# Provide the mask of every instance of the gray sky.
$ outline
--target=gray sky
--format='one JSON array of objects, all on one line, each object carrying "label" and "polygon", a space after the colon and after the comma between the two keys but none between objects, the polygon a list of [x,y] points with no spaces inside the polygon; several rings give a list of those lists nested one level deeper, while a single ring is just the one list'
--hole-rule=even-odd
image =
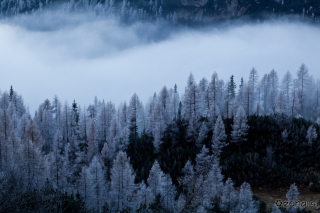
[{"label": "gray sky", "polygon": [[122,101],[128,101],[135,91],[144,103],[155,92],[160,91],[163,86],[172,87],[176,83],[181,94],[184,90],[188,75],[192,72],[198,82],[203,77],[210,79],[213,72],[217,72],[220,78],[226,80],[233,74],[238,84],[241,76],[246,80],[252,67],[256,68],[261,78],[265,73],[270,72],[273,68],[279,73],[280,81],[285,71],[291,71],[294,77],[302,62],[306,64],[310,73],[316,78],[320,77],[320,65],[319,61],[320,43],[320,27],[300,23],[274,22],[250,25],[245,24],[219,29],[194,30],[188,29],[173,30],[157,25],[138,23],[131,26],[124,26],[113,20],[100,18],[89,15],[63,15],[54,11],[54,13],[26,16],[0,22],[0,91],[8,90],[12,84],[14,89],[23,95],[25,102],[29,107],[31,114],[48,97],[51,101],[56,93],[62,102],[67,100],[70,104],[74,99],[83,107],[93,102],[94,96],[107,101],[111,100],[117,105]]}]

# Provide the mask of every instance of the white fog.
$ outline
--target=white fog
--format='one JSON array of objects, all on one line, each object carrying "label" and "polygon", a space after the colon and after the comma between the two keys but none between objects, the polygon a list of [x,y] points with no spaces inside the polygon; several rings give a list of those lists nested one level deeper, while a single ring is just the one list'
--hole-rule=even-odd
[{"label": "white fog", "polygon": [[124,25],[115,20],[98,17],[91,14],[73,14],[63,15],[57,12],[45,12],[31,16],[18,16],[12,19],[5,19],[0,22],[0,79],[1,91],[8,90],[11,84],[14,89],[23,95],[25,103],[29,107],[31,115],[46,98],[52,99],[56,94],[62,102],[66,101],[70,103],[75,99],[82,107],[91,103],[96,95],[101,100],[112,101],[117,105],[123,101],[128,101],[135,91],[144,103],[154,92],[159,92],[164,85],[170,88],[177,84],[179,93],[183,94],[188,75],[192,72],[198,82],[203,77],[210,79],[214,70],[225,82],[233,74],[238,85],[241,77],[247,78],[252,67],[256,68],[260,77],[274,68],[279,74],[280,81],[285,71],[290,71],[294,76],[300,65],[304,62],[309,69],[309,73],[316,78],[320,77],[319,67],[320,35],[320,29],[312,25],[297,22],[293,23],[285,21],[270,21],[263,23],[247,24],[249,23],[223,25],[223,27],[205,27],[205,29],[172,26],[168,28],[162,24],[140,23],[129,25]]}]

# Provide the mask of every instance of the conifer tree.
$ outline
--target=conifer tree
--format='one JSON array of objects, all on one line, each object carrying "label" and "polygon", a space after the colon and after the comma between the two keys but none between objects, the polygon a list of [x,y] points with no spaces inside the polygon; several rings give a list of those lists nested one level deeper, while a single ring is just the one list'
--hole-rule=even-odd
[{"label": "conifer tree", "polygon": [[308,145],[309,145],[311,146],[313,142],[317,137],[318,136],[315,128],[312,124],[308,129],[307,131],[307,135],[306,137],[308,141]]},{"label": "conifer tree", "polygon": [[172,180],[169,174],[165,174],[164,179],[162,193],[164,206],[166,210],[172,212],[174,209],[174,203],[176,192],[175,187],[172,182]]},{"label": "conifer tree", "polygon": [[178,90],[177,89],[177,85],[175,84],[173,93],[171,102],[172,104],[171,103],[172,111],[171,109],[172,114],[172,118],[175,120],[176,120],[178,111],[179,103],[180,102]]},{"label": "conifer tree", "polygon": [[96,133],[97,133],[96,125],[94,120],[92,120],[91,123],[88,136],[88,144],[87,159],[87,163],[90,163],[92,159],[98,152],[98,148],[97,137]]},{"label": "conifer tree", "polygon": [[200,93],[201,101],[201,116],[207,116],[208,112],[210,108],[210,94],[208,88],[208,80],[206,78],[202,78],[199,83],[198,85]]},{"label": "conifer tree", "polygon": [[297,72],[297,79],[295,79],[295,87],[297,90],[297,95],[299,99],[300,108],[299,109],[299,113],[303,116],[305,115],[306,111],[306,106],[308,103],[308,98],[307,94],[308,90],[308,84],[309,86],[311,82],[310,81],[309,71],[305,64],[302,64]]},{"label": "conifer tree", "polygon": [[134,140],[136,140],[138,137],[139,131],[141,130],[139,127],[141,123],[142,119],[141,116],[142,108],[142,104],[137,94],[135,93],[134,93],[130,101],[128,112],[129,118],[128,116],[129,124],[130,134],[132,135]]},{"label": "conifer tree", "polygon": [[258,73],[255,68],[252,68],[252,71],[251,69],[249,79],[248,86],[248,91],[249,89],[247,96],[247,107],[248,111],[247,114],[250,115],[253,113],[254,113],[254,108],[256,104],[256,94],[258,82]]},{"label": "conifer tree", "polygon": [[186,118],[186,119],[190,119],[193,115],[196,117],[198,117],[200,112],[201,102],[201,97],[199,89],[197,84],[192,73],[190,73],[185,90],[184,99],[184,114]]},{"label": "conifer tree", "polygon": [[247,132],[249,128],[248,124],[247,123],[247,118],[245,113],[242,107],[239,107],[232,126],[231,138],[232,138],[231,142],[240,144],[239,145],[239,151],[241,151],[241,142],[246,140]]},{"label": "conifer tree", "polygon": [[103,101],[99,108],[99,111],[97,115],[97,121],[96,126],[97,130],[97,136],[98,148],[100,151],[103,145],[109,138],[109,129],[111,125],[112,120],[115,115],[116,112],[114,104],[111,102],[107,102],[105,105],[104,101]]},{"label": "conifer tree", "polygon": [[206,122],[202,122],[200,127],[199,134],[199,135],[196,141],[195,145],[200,148],[202,147],[205,139],[207,138],[208,130]]},{"label": "conifer tree", "polygon": [[56,134],[55,134],[53,142],[52,151],[48,156],[46,156],[47,169],[49,180],[53,183],[55,188],[60,188],[62,185],[63,178],[64,174],[62,174],[63,170],[64,157],[63,154],[63,146],[62,135],[60,130],[57,130]]},{"label": "conifer tree", "polygon": [[286,197],[288,201],[292,204],[293,202],[298,200],[298,198],[299,194],[300,194],[296,185],[295,184],[294,182],[293,184],[291,184],[289,189],[287,193],[286,192]]},{"label": "conifer tree", "polygon": [[117,155],[115,161],[114,159],[113,165],[111,171],[111,183],[110,187],[111,199],[111,207],[113,211],[121,211],[127,209],[131,209],[133,206],[133,195],[135,186],[134,181],[135,176],[134,175],[133,170],[130,164],[130,160],[125,152],[120,151]]},{"label": "conifer tree", "polygon": [[238,195],[234,187],[234,184],[230,178],[228,178],[225,183],[223,187],[223,189],[221,199],[221,209],[226,212],[230,212],[235,211],[236,206],[238,201]]},{"label": "conifer tree", "polygon": [[224,141],[225,141],[226,137],[225,131],[225,127],[221,117],[220,115],[217,119],[214,129],[212,139],[211,141],[212,145],[212,149],[213,153],[216,158],[219,158],[221,151],[221,149],[227,145]]},{"label": "conifer tree", "polygon": [[212,164],[212,165],[207,176],[204,181],[205,195],[204,197],[205,199],[208,203],[212,200],[216,202],[219,202],[220,200],[220,196],[223,191],[223,176],[221,173],[221,169],[219,166],[218,162],[217,161]]},{"label": "conifer tree", "polygon": [[251,212],[249,213],[257,212],[257,203],[253,200],[251,188],[249,183],[244,182],[241,186],[240,189],[239,195],[238,212],[246,211],[247,212]]},{"label": "conifer tree", "polygon": [[88,191],[87,206],[92,209],[99,213],[102,209],[103,204],[104,205],[106,201],[107,185],[105,179],[103,166],[99,157],[99,156],[95,155],[92,160],[87,170],[88,176]]},{"label": "conifer tree", "polygon": [[203,145],[203,146],[200,153],[198,155],[197,153],[196,160],[195,158],[197,164],[196,165],[196,170],[198,174],[206,175],[210,169],[212,165],[212,156],[209,155],[209,149],[204,146],[206,145]]},{"label": "conifer tree", "polygon": [[281,89],[282,89],[285,100],[286,112],[286,114],[290,115],[290,101],[291,97],[292,83],[292,76],[290,72],[288,70],[284,76],[282,80],[282,84]]},{"label": "conifer tree", "polygon": [[148,185],[150,188],[152,195],[152,200],[155,199],[158,194],[163,194],[163,185],[164,183],[165,175],[161,169],[159,164],[157,160],[156,159],[149,173],[149,176],[147,180]]},{"label": "conifer tree", "polygon": [[47,98],[39,107],[37,112],[37,116],[35,119],[39,128],[41,135],[43,139],[44,147],[44,154],[48,154],[52,147],[52,142],[54,135],[54,127],[55,129],[54,122],[52,112],[52,107],[50,102]]},{"label": "conifer tree", "polygon": [[278,76],[277,72],[273,69],[268,75],[268,80],[269,80],[268,84],[269,88],[268,96],[267,100],[272,113],[275,114],[276,110],[276,100],[278,92],[279,83],[278,82]]}]

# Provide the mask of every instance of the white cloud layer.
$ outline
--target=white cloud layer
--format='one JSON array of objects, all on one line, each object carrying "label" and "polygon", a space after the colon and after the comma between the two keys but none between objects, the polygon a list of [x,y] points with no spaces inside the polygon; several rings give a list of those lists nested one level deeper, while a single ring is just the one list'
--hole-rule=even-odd
[{"label": "white cloud layer", "polygon": [[26,16],[0,21],[0,87],[2,91],[8,90],[12,84],[14,89],[23,95],[26,104],[30,107],[31,113],[47,98],[51,100],[56,93],[63,103],[66,99],[70,104],[74,99],[82,106],[88,106],[96,96],[107,101],[111,100],[117,105],[122,101],[128,101],[135,91],[144,102],[155,92],[159,92],[164,85],[171,88],[177,82],[179,92],[183,93],[188,75],[192,72],[198,82],[203,77],[210,79],[213,72],[217,72],[220,78],[226,80],[234,73],[237,82],[243,77],[247,79],[251,68],[255,67],[259,73],[260,77],[274,68],[279,74],[280,79],[286,71],[290,71],[294,76],[301,63],[305,63],[314,77],[319,79],[320,73],[319,53],[320,49],[320,28],[304,23],[278,22],[271,22],[256,24],[242,24],[219,28],[193,29],[182,28],[178,29],[147,23],[137,23],[130,26],[125,26],[114,20],[106,19],[87,14],[73,14],[63,15],[57,11],[31,16]]}]

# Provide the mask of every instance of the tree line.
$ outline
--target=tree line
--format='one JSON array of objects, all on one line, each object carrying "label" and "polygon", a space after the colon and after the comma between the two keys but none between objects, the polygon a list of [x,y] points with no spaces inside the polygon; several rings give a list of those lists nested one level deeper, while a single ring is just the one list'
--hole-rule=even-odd
[{"label": "tree line", "polygon": [[[233,75],[225,82],[214,72],[210,81],[203,77],[198,83],[190,73],[183,95],[179,95],[177,85],[168,89],[165,85],[158,93],[154,93],[144,105],[135,93],[128,103],[124,102],[117,107],[111,101],[107,102],[96,97],[93,103],[85,107],[81,107],[74,101],[69,105],[66,101],[63,105],[56,95],[51,101],[47,99],[41,103],[32,117],[28,111],[21,96],[12,88],[0,93],[0,212],[35,212],[39,211],[70,212],[266,212],[265,203],[252,194],[251,186],[267,186],[272,187],[287,186],[291,184],[308,185],[315,191],[320,190],[319,157],[320,91],[320,81],[310,76],[306,65],[302,64],[294,77],[288,71],[280,82],[275,69],[259,78],[257,70],[251,69],[247,82],[242,78],[237,87]],[[292,192],[290,203],[297,199],[296,192]],[[284,211],[275,206],[273,212]],[[305,211],[297,207],[294,211]]]}]

